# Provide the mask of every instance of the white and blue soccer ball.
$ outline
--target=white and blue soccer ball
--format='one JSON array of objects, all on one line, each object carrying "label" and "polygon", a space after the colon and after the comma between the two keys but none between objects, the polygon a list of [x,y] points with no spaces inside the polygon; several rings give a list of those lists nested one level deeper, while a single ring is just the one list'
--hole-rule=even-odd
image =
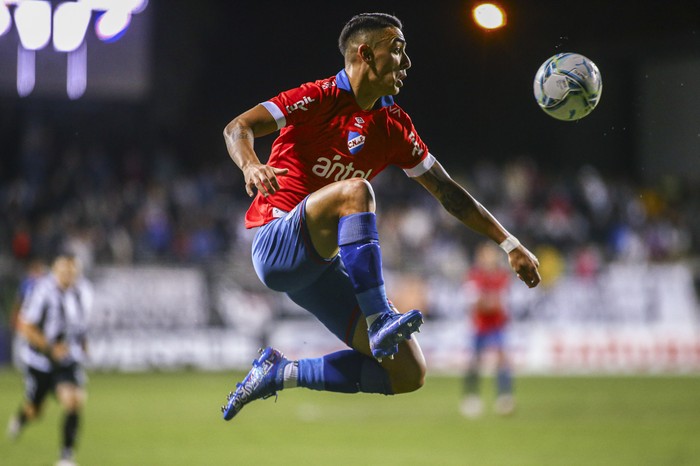
[{"label": "white and blue soccer ball", "polygon": [[536,101],[545,113],[559,120],[570,121],[581,119],[590,113],[599,102],[602,91],[602,79],[599,71],[594,62],[582,55],[575,53],[560,53],[549,58],[540,67],[535,76],[533,88]]}]

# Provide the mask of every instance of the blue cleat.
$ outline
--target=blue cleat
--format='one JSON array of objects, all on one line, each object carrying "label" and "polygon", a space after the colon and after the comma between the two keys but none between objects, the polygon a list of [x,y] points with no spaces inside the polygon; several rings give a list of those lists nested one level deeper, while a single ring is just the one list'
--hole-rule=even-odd
[{"label": "blue cleat", "polygon": [[394,358],[392,356],[398,352],[398,344],[403,341],[411,339],[411,333],[420,331],[419,329],[423,322],[423,317],[420,311],[416,310],[412,310],[404,314],[388,312],[381,315],[373,322],[368,330],[369,341],[372,354],[380,363],[384,357]]},{"label": "blue cleat", "polygon": [[222,406],[223,418],[227,421],[231,419],[248,403],[260,398],[265,399],[277,394],[277,390],[282,390],[284,368],[289,362],[280,351],[270,347],[260,350],[261,356],[252,362],[252,368],[242,382],[236,384],[236,390],[228,395],[226,405]]}]

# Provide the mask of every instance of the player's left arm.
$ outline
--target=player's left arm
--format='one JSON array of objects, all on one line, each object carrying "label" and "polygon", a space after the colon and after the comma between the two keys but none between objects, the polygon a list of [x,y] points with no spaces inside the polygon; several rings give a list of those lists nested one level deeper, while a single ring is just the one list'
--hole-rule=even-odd
[{"label": "player's left arm", "polygon": [[474,231],[500,244],[510,238],[507,242],[514,246],[508,254],[510,266],[520,279],[530,288],[537,286],[541,280],[538,270],[539,264],[538,259],[500,224],[496,218],[465,189],[450,177],[444,167],[436,160],[426,172],[413,178],[435,197],[448,212]]},{"label": "player's left arm", "polygon": [[254,187],[265,196],[274,193],[280,189],[279,183],[277,179],[278,176],[287,174],[288,170],[274,167],[261,162],[254,149],[254,139],[263,136],[270,134],[277,130],[277,121],[261,103],[234,118],[224,129],[224,137],[229,156],[241,170],[244,176],[246,192],[250,197],[254,196]]}]

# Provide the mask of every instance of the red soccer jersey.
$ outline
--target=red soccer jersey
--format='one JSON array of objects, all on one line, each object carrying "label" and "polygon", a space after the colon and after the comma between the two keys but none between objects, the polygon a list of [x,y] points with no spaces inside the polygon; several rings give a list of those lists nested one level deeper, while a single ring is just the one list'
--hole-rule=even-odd
[{"label": "red soccer jersey", "polygon": [[478,299],[474,306],[472,314],[474,326],[477,332],[482,333],[498,329],[504,326],[508,319],[505,308],[504,299],[510,280],[510,274],[504,269],[488,270],[477,268],[470,269],[467,280],[470,284],[470,290],[478,294]]},{"label": "red soccer jersey", "polygon": [[276,120],[281,132],[272,145],[268,165],[289,170],[288,174],[278,177],[281,190],[266,198],[258,193],[245,216],[246,228],[258,227],[274,219],[273,208],[290,211],[309,194],[333,182],[354,177],[370,180],[390,164],[404,169],[409,176],[418,176],[429,169],[434,159],[417,133],[409,116],[389,96],[383,97],[375,108],[369,111],[362,110],[356,101],[346,73],[343,69],[336,76],[304,84],[297,88],[286,91],[262,104]]}]

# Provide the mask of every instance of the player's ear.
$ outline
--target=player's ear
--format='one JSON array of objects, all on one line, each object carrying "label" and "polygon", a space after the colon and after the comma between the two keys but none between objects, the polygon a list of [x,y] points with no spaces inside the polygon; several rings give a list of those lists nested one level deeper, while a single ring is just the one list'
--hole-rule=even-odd
[{"label": "player's ear", "polygon": [[373,54],[371,48],[368,44],[361,44],[358,48],[358,54],[364,62],[369,63],[371,63],[373,59]]}]

